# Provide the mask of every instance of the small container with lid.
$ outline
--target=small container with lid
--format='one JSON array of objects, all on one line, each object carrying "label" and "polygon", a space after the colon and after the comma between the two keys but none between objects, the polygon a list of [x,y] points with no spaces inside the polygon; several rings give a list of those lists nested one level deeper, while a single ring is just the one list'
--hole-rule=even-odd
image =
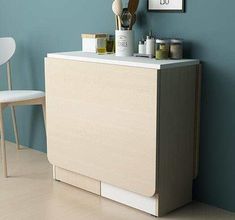
[{"label": "small container with lid", "polygon": [[183,40],[179,39],[173,39],[171,40],[170,49],[170,58],[173,59],[183,59]]},{"label": "small container with lid", "polygon": [[156,42],[156,59],[161,60],[170,58],[169,57],[170,44],[169,40],[163,39],[157,39]]},{"label": "small container with lid", "polygon": [[146,54],[146,45],[145,41],[141,40],[140,42],[139,40],[138,53],[141,54]]},{"label": "small container with lid", "polygon": [[150,35],[151,36],[147,36],[146,43],[146,53],[147,55],[151,55],[154,56],[155,50],[155,41],[154,37]]},{"label": "small container with lid", "polygon": [[97,44],[96,53],[100,55],[102,55],[106,54],[106,38],[97,38]]}]

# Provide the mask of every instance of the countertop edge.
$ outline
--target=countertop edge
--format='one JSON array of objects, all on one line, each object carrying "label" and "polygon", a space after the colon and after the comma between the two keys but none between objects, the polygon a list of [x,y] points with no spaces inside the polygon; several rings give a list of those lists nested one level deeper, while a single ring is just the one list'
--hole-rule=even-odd
[{"label": "countertop edge", "polygon": [[158,70],[171,68],[182,67],[201,64],[200,63],[200,61],[196,59],[191,59],[186,62],[173,63],[169,64],[152,64],[148,63],[127,61],[115,60],[103,59],[91,57],[87,57],[77,56],[68,55],[56,53],[48,53],[47,56],[49,58],[61,59],[78,61],[85,62],[100,63],[113,65],[126,66],[143,68],[154,69]]}]

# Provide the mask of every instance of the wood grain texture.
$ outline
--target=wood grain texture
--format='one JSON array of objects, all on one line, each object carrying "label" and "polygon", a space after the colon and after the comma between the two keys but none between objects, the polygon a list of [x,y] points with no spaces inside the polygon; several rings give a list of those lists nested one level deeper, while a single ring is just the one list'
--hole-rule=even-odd
[{"label": "wood grain texture", "polygon": [[54,167],[55,171],[55,179],[69,184],[79,188],[95,194],[100,195],[101,195],[101,182],[90,178],[85,176],[80,175],[76,173],[69,171],[63,169],[58,167]]},{"label": "wood grain texture", "polygon": [[188,203],[192,200],[193,161],[194,143],[195,102],[196,70],[196,66],[191,67],[177,68],[160,71],[158,80],[159,84],[159,120],[159,135],[158,139],[159,149],[158,183],[159,201],[159,217],[169,212]]},{"label": "wood grain texture", "polygon": [[157,110],[157,71],[149,69],[109,65],[105,64],[84,62],[47,58],[46,63],[47,124],[48,138],[48,157],[51,163],[57,166],[124,189],[149,197],[155,195],[156,187],[156,124],[157,119],[156,114]]}]

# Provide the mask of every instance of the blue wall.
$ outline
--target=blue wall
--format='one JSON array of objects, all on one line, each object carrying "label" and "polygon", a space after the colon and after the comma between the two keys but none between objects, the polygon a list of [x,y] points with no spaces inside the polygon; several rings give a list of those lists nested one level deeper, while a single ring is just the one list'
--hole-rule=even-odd
[{"label": "blue wall", "polygon": [[[176,13],[155,13],[146,11],[146,0],[141,0],[138,21],[136,27],[136,34],[139,38],[151,29],[159,36],[170,37],[180,37],[186,40],[186,56],[203,60],[203,87],[201,137],[200,170],[199,178],[195,182],[194,192],[197,199],[235,212],[235,100],[235,48],[234,44],[235,34],[234,24],[235,16],[234,12],[235,4],[234,0],[223,1],[219,0],[187,0],[186,13],[182,14]],[[13,36],[16,40],[18,46],[13,61],[13,85],[15,89],[39,89],[44,90],[44,76],[43,59],[48,52],[79,50],[81,45],[80,34],[84,32],[114,32],[114,20],[111,8],[112,1],[102,0],[95,1],[79,0],[42,0],[38,1],[28,0],[0,0],[0,36]],[[21,144],[46,152],[46,147],[43,123],[41,110],[37,107],[19,107],[17,112]],[[7,136],[8,140],[14,140],[12,128],[6,123]],[[0,84],[1,88],[6,88],[5,78],[2,74]],[[6,113],[6,121],[10,120],[8,111]]]}]

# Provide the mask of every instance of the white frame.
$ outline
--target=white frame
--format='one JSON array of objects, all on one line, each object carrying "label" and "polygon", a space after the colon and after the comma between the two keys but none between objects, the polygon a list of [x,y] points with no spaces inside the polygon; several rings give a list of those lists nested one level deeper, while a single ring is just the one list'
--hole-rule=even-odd
[{"label": "white frame", "polygon": [[159,11],[164,12],[164,11],[168,12],[172,12],[176,11],[180,12],[184,12],[184,5],[185,7],[184,1],[186,0],[148,0],[148,10],[151,11]]}]

